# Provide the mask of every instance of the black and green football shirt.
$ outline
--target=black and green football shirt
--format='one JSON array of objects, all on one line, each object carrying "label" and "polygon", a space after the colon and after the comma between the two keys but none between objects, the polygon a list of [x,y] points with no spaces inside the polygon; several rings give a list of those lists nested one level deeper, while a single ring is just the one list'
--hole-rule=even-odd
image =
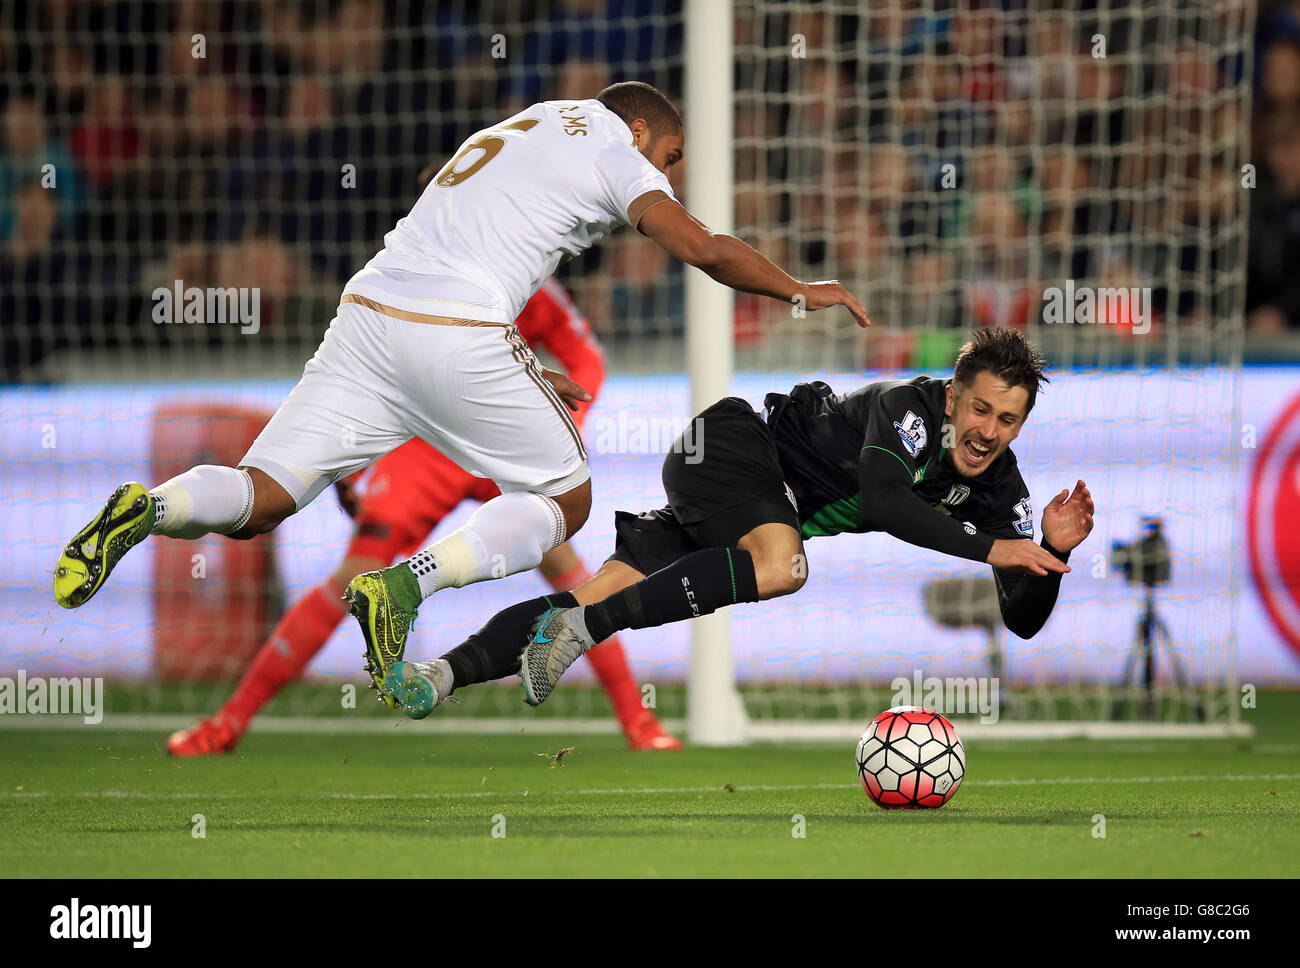
[{"label": "black and green football shirt", "polygon": [[911,482],[912,492],[931,507],[956,519],[973,538],[966,556],[983,562],[994,538],[1033,538],[1034,530],[1030,497],[1010,448],[997,457],[981,475],[972,478],[958,474],[944,445],[945,391],[950,381],[921,376],[907,381],[882,381],[837,396],[824,382],[799,384],[788,394],[769,393],[765,399],[765,418],[774,435],[785,477],[797,504],[803,538],[878,530],[868,523],[880,509],[863,505],[873,498],[862,486],[862,468],[873,452],[886,454],[901,465]]},{"label": "black and green football shirt", "polygon": [[[1031,498],[1009,447],[981,474],[974,478],[958,474],[944,445],[946,380],[920,377],[907,381],[881,381],[840,396],[822,382],[797,385],[789,394],[769,394],[765,399],[765,418],[774,435],[783,474],[796,503],[803,538],[849,532],[885,531],[912,544],[984,563],[996,539],[1033,539],[1034,533]],[[1036,635],[1052,612],[1059,590],[1061,574],[1029,575],[993,568],[1001,613],[1007,628],[1026,640]],[[1070,556],[1043,541],[1041,545],[1063,562]]]}]

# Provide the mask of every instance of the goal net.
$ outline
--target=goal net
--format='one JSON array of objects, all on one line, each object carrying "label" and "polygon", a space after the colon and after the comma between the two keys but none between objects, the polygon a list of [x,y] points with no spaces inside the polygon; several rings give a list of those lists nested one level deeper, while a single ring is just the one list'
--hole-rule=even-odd
[{"label": "goal net", "polygon": [[[1045,631],[1026,643],[997,628],[988,572],[872,534],[809,542],[810,583],[793,599],[729,609],[732,661],[751,739],[857,735],[871,716],[902,699],[1045,736],[1052,729],[1234,730],[1239,481],[1238,434],[1253,3],[1217,2],[733,1],[734,230],[798,277],[842,279],[867,307],[875,325],[860,333],[842,311],[802,315],[778,303],[737,295],[732,319],[707,320],[734,332],[734,393],[751,400],[815,377],[842,391],[874,379],[947,372],[967,329],[993,325],[1023,326],[1055,367],[1016,450],[1037,507],[1082,477],[1101,511]],[[196,462],[233,463],[288,391],[331,320],[341,287],[417,197],[420,170],[445,160],[466,136],[539,99],[590,97],[611,80],[644,79],[681,101],[692,67],[683,52],[691,4],[669,0],[231,2],[17,5],[0,28],[5,144],[0,220],[10,231],[3,278],[2,507],[16,531],[0,556],[0,596],[10,617],[1,675],[104,676],[110,714],[192,716],[216,711],[289,607],[341,564],[351,525],[328,493],[264,540],[151,541],[124,560],[104,593],[78,612],[58,613],[47,584],[59,547],[121,480],[156,483]],[[559,273],[604,345],[609,374],[585,427],[597,497],[576,549],[593,571],[612,549],[612,511],[661,507],[661,456],[690,417],[685,271],[634,232],[618,233]],[[511,685],[465,690],[462,704],[421,729],[615,728],[594,675],[581,662],[542,710],[527,711]],[[269,713],[363,719],[359,635],[349,619]],[[681,625],[621,636],[644,701],[677,728],[686,716],[692,629]],[[441,594],[412,634],[413,656],[439,655],[503,607],[548,589],[534,574]],[[1156,525],[1169,548],[1167,582],[1131,549],[1126,572],[1111,547],[1152,537]],[[226,322],[180,312],[190,289],[231,293]],[[687,152],[714,134],[687,123]],[[439,525],[443,534],[473,511],[467,503]]]},{"label": "goal net", "polygon": [[[1014,446],[1038,513],[1052,495],[1085,479],[1099,506],[1096,531],[1073,555],[1054,615],[1033,641],[1021,641],[1000,627],[990,573],[882,537],[809,542],[810,584],[775,615],[737,614],[731,629],[753,735],[848,735],[873,712],[900,700],[968,714],[1005,735],[1130,734],[1142,731],[1224,732],[1236,729],[1235,634],[1240,489],[1238,396],[1242,343],[1252,20],[1250,4],[1104,2],[793,4],[737,3],[736,219],[742,233],[804,274],[845,279],[878,324],[861,334],[834,314],[797,315],[747,300],[736,324],[741,388],[749,397],[815,373],[838,389],[898,371],[950,373],[954,353],[970,327],[1022,326],[1051,362],[1053,379]],[[747,662],[746,644],[757,639],[777,654]]]}]

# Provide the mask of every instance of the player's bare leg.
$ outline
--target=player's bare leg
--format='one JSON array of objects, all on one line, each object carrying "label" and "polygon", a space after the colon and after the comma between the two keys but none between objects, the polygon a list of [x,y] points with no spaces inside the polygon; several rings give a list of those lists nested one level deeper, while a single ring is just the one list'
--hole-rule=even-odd
[{"label": "player's bare leg", "polygon": [[271,476],[257,467],[239,468],[246,471],[252,480],[254,491],[253,506],[241,527],[226,533],[230,537],[240,540],[245,540],[271,532],[281,523],[296,512],[295,499]]},{"label": "player's bare leg", "polygon": [[737,548],[708,548],[690,554],[630,587],[586,607],[552,607],[539,617],[521,657],[521,674],[526,702],[535,706],[546,700],[568,667],[597,643],[617,631],[629,628],[648,628],[709,614],[718,608],[741,602],[764,600],[794,593],[807,581],[807,565],[799,532],[785,523],[772,522],[759,525],[740,538]]},{"label": "player's bare leg", "polygon": [[759,600],[766,600],[795,593],[802,588],[807,579],[808,570],[802,540],[798,532],[787,524],[773,522],[758,526],[741,538],[737,547],[749,553],[753,563],[757,591]]},{"label": "player's bare leg", "polygon": [[246,539],[271,530],[296,510],[292,497],[268,475],[255,468],[199,465],[151,490],[136,482],[120,485],[97,515],[73,537],[60,556],[54,573],[55,600],[64,608],[79,607],[96,594],[125,553],[153,533],[190,540],[213,532]]},{"label": "player's bare leg", "polygon": [[366,644],[366,668],[379,695],[392,706],[399,702],[385,689],[389,668],[402,661],[410,628],[423,601],[445,587],[456,587],[499,578],[538,567],[544,554],[561,544],[581,527],[590,511],[591,481],[585,477],[579,485],[553,496],[529,492],[505,493],[483,504],[463,526],[412,557],[387,569],[359,575],[350,582],[345,593],[351,614],[358,619]]}]

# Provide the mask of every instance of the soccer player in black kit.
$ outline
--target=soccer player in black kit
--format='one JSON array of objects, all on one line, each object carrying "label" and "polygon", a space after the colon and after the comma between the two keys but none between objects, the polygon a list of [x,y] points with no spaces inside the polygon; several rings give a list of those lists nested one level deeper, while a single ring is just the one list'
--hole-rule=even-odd
[{"label": "soccer player in black kit", "polygon": [[1093,529],[1094,502],[1083,480],[1056,495],[1043,511],[1041,542],[1035,542],[1031,500],[1009,446],[1020,433],[1044,381],[1044,361],[1017,329],[977,330],[957,354],[953,378],[877,382],[839,396],[822,382],[795,385],[789,394],[768,393],[762,415],[740,398],[725,398],[697,415],[690,447],[675,445],[662,467],[668,506],[638,515],[616,512],[616,550],[595,575],[571,593],[551,594],[502,610],[469,639],[434,662],[403,662],[387,677],[392,694],[407,715],[420,719],[462,686],[520,673],[527,702],[536,706],[546,699],[563,673],[582,653],[618,630],[654,627],[711,613],[720,607],[794,594],[809,574],[802,542],[813,537],[881,530],[914,545],[993,566],[1004,624],[1023,639],[1040,631],[1055,603],[1070,553]]}]

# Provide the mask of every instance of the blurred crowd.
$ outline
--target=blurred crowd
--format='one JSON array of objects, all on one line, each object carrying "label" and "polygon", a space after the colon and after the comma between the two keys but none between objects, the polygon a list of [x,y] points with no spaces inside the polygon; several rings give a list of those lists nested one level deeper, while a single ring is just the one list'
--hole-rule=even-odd
[{"label": "blurred crowd", "polygon": [[[1078,287],[1151,289],[1156,331],[1173,326],[1211,341],[1239,326],[1244,288],[1251,332],[1300,329],[1298,170],[1291,146],[1300,136],[1300,2],[1224,3],[872,3],[858,17],[826,17],[805,6],[778,24],[755,21],[737,34],[751,49],[739,85],[737,220],[778,256],[850,281],[874,315],[902,328],[1037,323],[1045,289],[1073,280]],[[853,56],[789,59],[778,43],[787,36],[807,36],[808,50],[853,51]],[[1117,306],[1107,334],[1135,331],[1126,305]],[[1261,231],[1245,240],[1247,210]],[[754,339],[771,332],[759,324]]]},{"label": "blurred crowd", "polygon": [[[1216,331],[1245,295],[1251,330],[1277,333],[1300,325],[1300,0],[1259,3],[1253,40],[1246,30],[1252,0],[1190,5],[1080,0],[880,0],[869,3],[736,0],[736,231],[796,274],[850,281],[878,321],[900,331],[1033,322],[1045,287],[1070,277],[1081,285],[1150,286],[1164,323]],[[539,99],[590,97],[611,80],[642,79],[682,97],[682,0],[22,0],[0,3],[0,308],[5,379],[39,373],[41,359],[66,347],[130,348],[182,337],[150,324],[150,293],[159,285],[261,287],[263,333],[312,345],[328,322],[309,295],[328,301],[415,200],[417,173],[476,131]],[[682,333],[683,272],[653,247],[625,232],[563,270],[582,307],[608,342],[666,339]],[[734,325],[740,344],[759,345],[797,323],[780,304],[740,298]],[[1253,219],[1248,254],[1241,234],[1243,206]],[[227,339],[209,326],[187,339]]]},{"label": "blurred crowd", "polygon": [[1251,196],[1247,303],[1249,331],[1264,334],[1300,329],[1300,194],[1300,0],[1265,4],[1260,14],[1256,44],[1257,72],[1250,158],[1259,180]]}]

